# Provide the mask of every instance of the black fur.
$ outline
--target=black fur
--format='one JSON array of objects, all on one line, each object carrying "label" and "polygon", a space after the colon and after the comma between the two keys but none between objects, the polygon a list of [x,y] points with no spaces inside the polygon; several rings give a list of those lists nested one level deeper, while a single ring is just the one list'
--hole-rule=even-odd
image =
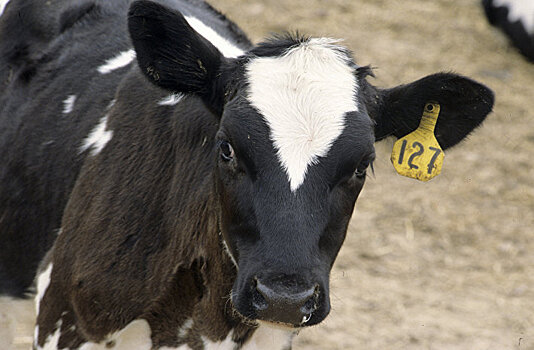
[{"label": "black fur", "polygon": [[365,85],[369,101],[367,105],[376,123],[375,132],[376,139],[380,140],[388,136],[402,137],[414,130],[418,127],[425,103],[429,101],[437,101],[441,107],[440,114],[436,126],[435,135],[442,148],[446,149],[455,145],[462,140],[473,130],[478,127],[492,110],[494,102],[494,93],[483,85],[465,77],[450,73],[438,73],[423,78],[415,82],[390,89],[375,89],[369,85]]},{"label": "black fur", "polygon": [[191,28],[183,16],[179,12],[169,11],[166,7],[150,1],[137,1],[132,4],[129,13],[129,30],[137,55],[137,60],[142,72],[157,85],[167,90],[206,95],[211,89],[209,85],[213,80],[221,64],[220,54],[214,46]]}]

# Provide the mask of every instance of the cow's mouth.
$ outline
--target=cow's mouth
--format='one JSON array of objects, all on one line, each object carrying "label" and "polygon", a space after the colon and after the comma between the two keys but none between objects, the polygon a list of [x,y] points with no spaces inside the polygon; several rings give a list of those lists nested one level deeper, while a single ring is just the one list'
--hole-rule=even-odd
[{"label": "cow's mouth", "polygon": [[233,294],[232,302],[235,312],[240,315],[245,322],[256,324],[260,322],[269,324],[280,328],[297,330],[306,327],[320,323],[329,313],[329,304],[324,292],[320,292],[321,288],[316,284],[309,288],[299,289],[298,293],[293,289],[277,289],[276,291],[266,286],[259,281],[254,281],[251,288],[239,294]]},{"label": "cow's mouth", "polygon": [[264,326],[284,331],[293,332],[297,333],[304,327],[297,327],[293,325],[285,323],[279,322],[266,321],[260,320],[254,321],[260,326]]}]

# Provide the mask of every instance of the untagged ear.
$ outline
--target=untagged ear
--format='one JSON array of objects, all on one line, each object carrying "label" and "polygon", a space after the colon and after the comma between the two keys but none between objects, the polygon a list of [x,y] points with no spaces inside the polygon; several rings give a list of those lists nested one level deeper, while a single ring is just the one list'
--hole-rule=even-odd
[{"label": "untagged ear", "polygon": [[390,89],[382,90],[366,85],[367,91],[366,96],[368,109],[371,116],[375,121],[375,137],[377,141],[391,135],[400,138],[415,130],[419,125],[425,103],[433,100],[440,104],[440,113],[436,125],[435,134],[440,146],[444,149],[454,146],[480,125],[491,111],[494,103],[494,94],[489,88],[475,81],[459,75],[448,73],[437,73],[423,78],[412,83]]},{"label": "untagged ear", "polygon": [[156,85],[173,92],[195,93],[209,100],[213,100],[217,83],[216,79],[223,57],[218,49],[192,28],[181,13],[151,1],[140,0],[133,3],[129,9],[128,26],[131,38],[136,52],[137,60],[142,72]]}]

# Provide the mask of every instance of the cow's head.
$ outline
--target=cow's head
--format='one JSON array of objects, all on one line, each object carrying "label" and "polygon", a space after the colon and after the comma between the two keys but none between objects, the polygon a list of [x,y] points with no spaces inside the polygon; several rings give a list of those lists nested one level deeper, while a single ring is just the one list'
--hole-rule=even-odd
[{"label": "cow's head", "polygon": [[235,309],[246,318],[280,323],[293,327],[312,325],[321,322],[329,312],[329,273],[344,239],[355,202],[365,182],[366,171],[375,157],[374,142],[390,135],[401,137],[417,128],[424,103],[431,100],[441,103],[441,112],[435,133],[443,149],[453,146],[480,124],[493,107],[493,95],[489,89],[469,79],[453,74],[435,74],[410,84],[388,89],[377,89],[366,82],[371,70],[355,64],[348,50],[329,39],[280,37],[271,39],[236,57],[225,57],[216,46],[197,33],[180,13],[147,1],[133,3],[130,13],[129,27],[141,69],[152,82],[169,91],[199,95],[220,122],[213,156],[217,158],[216,180],[222,211],[221,218],[224,241],[238,269],[232,296]]}]

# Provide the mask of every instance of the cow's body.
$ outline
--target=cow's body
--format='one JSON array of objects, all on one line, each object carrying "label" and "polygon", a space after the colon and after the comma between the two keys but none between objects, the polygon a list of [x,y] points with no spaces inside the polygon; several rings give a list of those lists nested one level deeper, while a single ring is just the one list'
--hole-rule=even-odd
[{"label": "cow's body", "polygon": [[231,22],[200,0],[140,1],[130,7],[130,1],[59,1],[11,0],[0,20],[0,198],[0,240],[0,292],[20,297],[27,291],[39,262],[47,251],[36,280],[36,308],[38,315],[34,343],[35,349],[283,349],[291,347],[291,338],[299,327],[320,323],[329,312],[328,274],[343,240],[354,204],[365,179],[365,170],[374,157],[373,141],[392,135],[400,137],[417,127],[421,108],[427,100],[440,100],[443,116],[435,132],[444,149],[454,145],[481,122],[491,110],[494,97],[487,87],[453,74],[438,74],[389,90],[376,89],[364,80],[371,71],[354,63],[348,51],[331,40],[281,37],[253,47],[244,34]]},{"label": "cow's body", "polygon": [[[75,4],[80,2],[55,1],[45,9],[37,2],[22,1],[11,3],[2,19],[2,30],[0,76],[2,92],[0,96],[1,121],[0,148],[2,163],[0,170],[0,197],[11,199],[0,204],[4,222],[10,224],[3,227],[2,238],[4,245],[13,247],[0,254],[0,292],[21,296],[33,280],[38,263],[52,244],[59,229],[62,214],[83,161],[94,149],[94,145],[100,136],[97,126],[107,113],[121,79],[131,67],[133,56],[129,52],[132,48],[127,32],[126,17],[129,1],[102,1],[97,8]],[[196,7],[186,1],[173,3],[181,10],[187,9],[232,39],[236,47],[248,48],[247,38],[211,8],[198,1]],[[18,26],[15,6],[21,6],[24,21],[36,28]],[[75,28],[63,28],[64,33],[59,33],[60,22],[70,23],[80,16]],[[164,102],[170,93],[154,92],[155,102]],[[172,110],[163,106],[159,108],[158,113],[171,114]],[[122,55],[124,59],[113,64],[113,59]],[[154,88],[149,85],[143,93],[149,94]],[[29,115],[38,115],[42,118],[24,119]],[[91,132],[96,129],[95,139],[90,139]],[[173,106],[172,100],[166,106]],[[90,146],[83,150],[84,144]]]}]

